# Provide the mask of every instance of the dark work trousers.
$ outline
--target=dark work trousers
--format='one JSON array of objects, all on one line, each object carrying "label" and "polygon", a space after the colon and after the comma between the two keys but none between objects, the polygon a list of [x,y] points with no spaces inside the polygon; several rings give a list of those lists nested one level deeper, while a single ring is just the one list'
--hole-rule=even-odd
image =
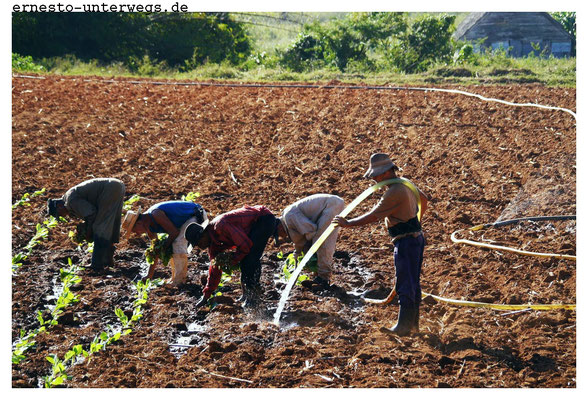
[{"label": "dark work trousers", "polygon": [[253,287],[259,284],[261,273],[261,264],[260,260],[262,256],[267,243],[270,237],[272,237],[276,227],[276,219],[274,215],[268,214],[259,217],[252,225],[249,237],[253,243],[253,245],[249,253],[240,261],[241,277],[242,283],[248,287]]},{"label": "dark work trousers", "polygon": [[395,242],[394,257],[396,276],[396,289],[399,299],[400,305],[410,307],[419,304],[421,300],[421,293],[420,278],[425,242],[424,236],[422,234],[417,237],[408,236],[400,239]]}]

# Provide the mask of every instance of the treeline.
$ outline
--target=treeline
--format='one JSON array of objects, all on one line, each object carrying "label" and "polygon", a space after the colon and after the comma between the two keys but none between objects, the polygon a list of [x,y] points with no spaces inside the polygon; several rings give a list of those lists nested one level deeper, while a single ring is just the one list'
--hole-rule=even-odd
[{"label": "treeline", "polygon": [[98,60],[102,62],[122,62],[131,69],[140,64],[145,57],[164,63],[171,67],[187,70],[206,62],[219,63],[225,61],[236,64],[245,60],[251,52],[251,42],[242,25],[236,22],[226,13],[12,13],[12,52],[32,57],[36,59],[72,55],[82,60]]},{"label": "treeline", "polygon": [[[268,53],[255,50],[254,39],[248,35],[248,22],[237,21],[231,13],[13,13],[13,53],[32,57],[36,60],[54,57],[73,56],[85,61],[96,60],[102,63],[122,62],[131,72],[142,72],[146,63],[188,72],[204,64],[229,64],[245,71],[262,66],[269,69],[280,68],[295,72],[326,70],[366,72],[394,71],[402,73],[416,73],[426,71],[434,65],[475,63],[480,54],[475,54],[472,43],[456,43],[451,36],[455,29],[455,15],[437,14],[423,14],[411,19],[408,13],[372,12],[346,13],[335,19],[305,23],[295,39],[287,47]],[[568,30],[572,30],[575,38],[575,13],[552,13]],[[281,15],[273,19],[288,17]]]}]

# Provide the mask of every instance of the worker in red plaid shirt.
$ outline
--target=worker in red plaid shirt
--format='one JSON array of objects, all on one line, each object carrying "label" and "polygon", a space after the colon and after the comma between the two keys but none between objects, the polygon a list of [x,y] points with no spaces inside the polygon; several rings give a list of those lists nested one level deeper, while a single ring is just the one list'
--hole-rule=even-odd
[{"label": "worker in red plaid shirt", "polygon": [[209,257],[211,261],[206,286],[203,291],[203,295],[197,304],[197,308],[204,305],[218,286],[222,273],[221,267],[215,262],[215,258],[221,253],[229,249],[235,249],[229,262],[234,266],[239,265],[241,272],[241,281],[243,292],[244,308],[255,308],[261,303],[261,288],[260,284],[261,268],[260,260],[268,240],[272,237],[276,238],[277,232],[278,220],[268,208],[259,206],[247,206],[219,215],[211,221],[202,225],[195,223],[187,227],[185,236],[189,243],[202,249],[208,249]]}]

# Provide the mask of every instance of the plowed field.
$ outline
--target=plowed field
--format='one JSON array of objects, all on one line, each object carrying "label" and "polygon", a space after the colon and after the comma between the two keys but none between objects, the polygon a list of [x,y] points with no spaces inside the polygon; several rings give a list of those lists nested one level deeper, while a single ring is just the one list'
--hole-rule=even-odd
[{"label": "plowed field", "polygon": [[[117,177],[127,185],[127,196],[140,195],[134,209],[198,191],[198,201],[212,216],[246,205],[264,204],[277,214],[295,200],[314,193],[334,193],[350,202],[373,183],[361,178],[373,152],[388,152],[402,169],[401,175],[413,180],[430,198],[429,210],[422,219],[428,242],[421,281],[424,292],[447,298],[501,304],[576,304],[576,261],[534,257],[452,243],[449,236],[456,230],[505,219],[543,215],[573,215],[576,211],[576,121],[569,113],[530,107],[515,107],[456,94],[414,90],[178,85],[116,79],[49,76],[33,78],[12,77],[12,203],[42,187],[48,192],[12,210],[12,254],[24,249],[44,217],[46,198],[60,197],[67,189],[91,177]],[[341,231],[335,256],[334,289],[325,291],[309,286],[294,287],[278,327],[271,322],[284,285],[278,251],[289,252],[293,247],[268,245],[262,261],[265,314],[245,313],[236,300],[241,294],[238,272],[222,288],[217,307],[195,310],[207,272],[208,254],[196,250],[189,256],[189,283],[178,290],[163,285],[152,290],[132,333],[67,369],[66,387],[502,387],[576,387],[576,310],[513,311],[455,306],[428,298],[422,305],[420,334],[397,338],[379,331],[394,324],[399,306],[366,304],[361,296],[384,298],[394,285],[393,248],[382,224]],[[83,270],[72,290],[81,300],[68,307],[58,324],[36,338],[36,345],[25,353],[26,358],[12,367],[12,387],[38,387],[52,370],[46,357],[55,354],[61,359],[77,343],[87,349],[95,335],[116,324],[115,307],[131,313],[135,292],[131,285],[147,272],[143,254],[147,241],[136,237],[118,244],[115,266],[100,277]],[[89,266],[90,255],[67,238],[76,220],[53,227],[46,240],[37,245],[12,277],[12,339],[39,326],[36,314],[54,303],[55,279],[69,258],[77,265]],[[513,225],[469,233],[461,232],[460,237],[533,251],[574,255],[576,251],[576,221],[549,221]],[[576,110],[576,90],[532,85],[456,87],[484,96],[522,103],[536,103]],[[350,214],[355,216],[372,208],[379,196],[375,193]],[[170,268],[159,266],[155,277],[170,278]]]}]

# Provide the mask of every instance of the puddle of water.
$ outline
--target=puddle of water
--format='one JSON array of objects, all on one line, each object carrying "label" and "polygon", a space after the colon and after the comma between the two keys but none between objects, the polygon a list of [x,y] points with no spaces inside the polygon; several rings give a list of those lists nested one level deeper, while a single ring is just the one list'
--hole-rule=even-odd
[{"label": "puddle of water", "polygon": [[47,295],[46,300],[48,301],[55,300],[59,297],[63,290],[63,285],[61,282],[57,282],[57,278],[55,276],[52,280],[52,294]]},{"label": "puddle of water", "polygon": [[198,346],[204,343],[206,339],[203,334],[207,331],[204,322],[196,321],[189,324],[187,331],[180,331],[178,335],[174,338],[169,346],[171,353],[178,358],[187,353],[190,348]]}]

